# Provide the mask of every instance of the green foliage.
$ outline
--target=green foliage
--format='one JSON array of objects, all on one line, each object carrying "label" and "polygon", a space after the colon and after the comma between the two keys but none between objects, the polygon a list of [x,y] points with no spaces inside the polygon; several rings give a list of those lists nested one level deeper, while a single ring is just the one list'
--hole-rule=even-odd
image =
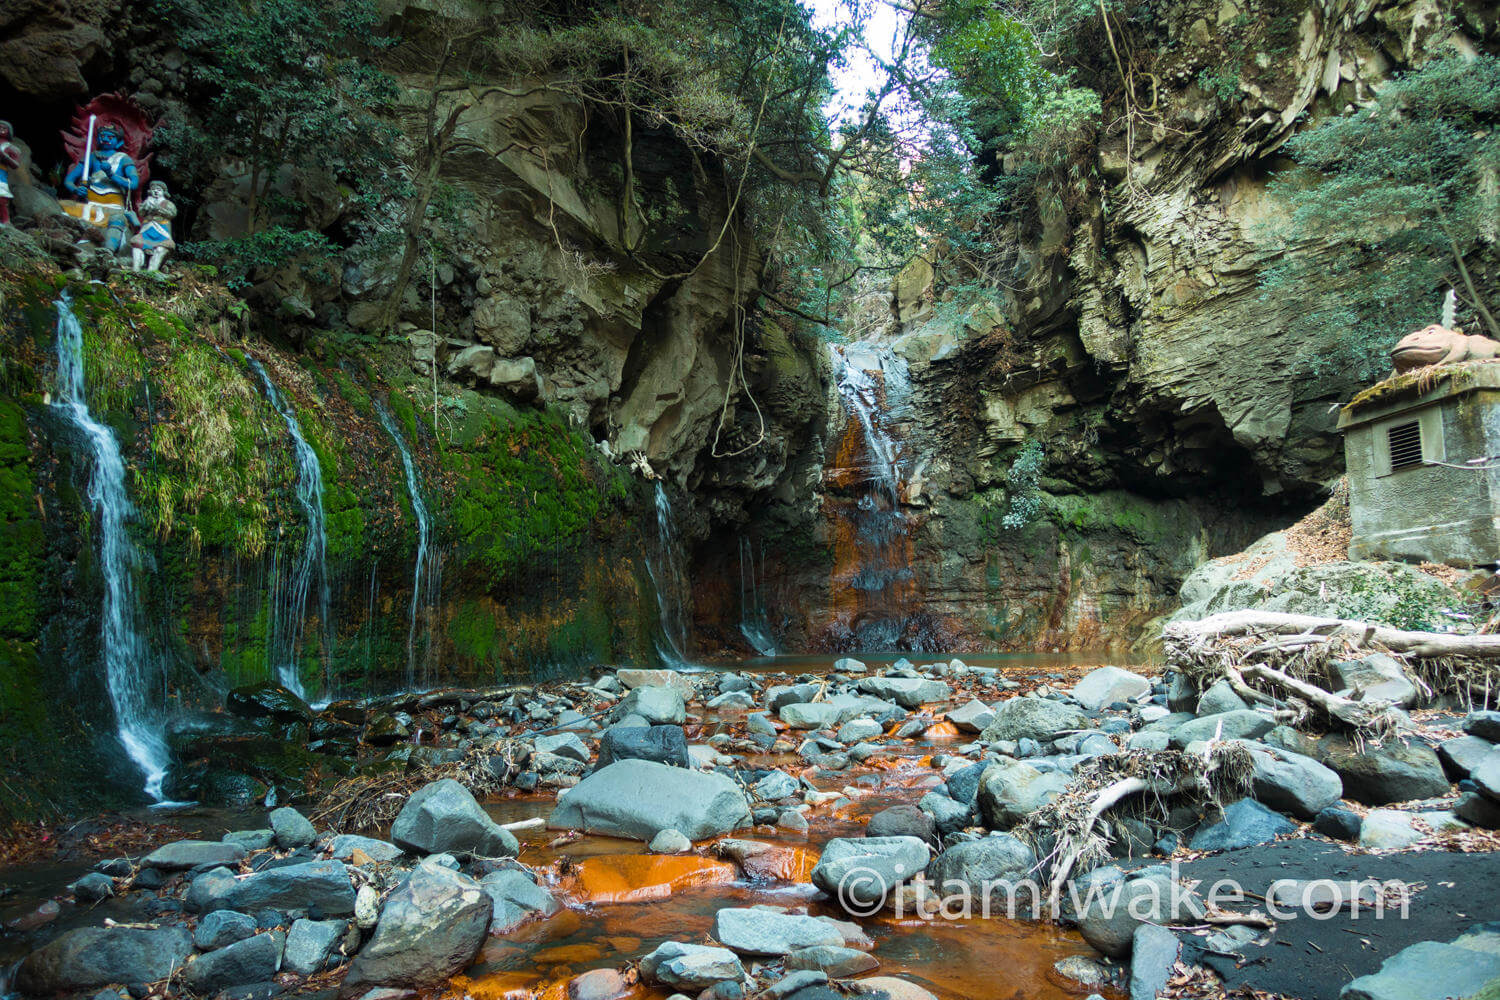
[{"label": "green foliage", "polygon": [[326,236],[316,231],[274,225],[256,232],[223,240],[209,240],[184,243],[181,251],[187,258],[212,263],[231,290],[244,291],[250,287],[252,275],[289,264],[298,266],[304,275],[329,281],[334,280],[331,265],[337,248]]},{"label": "green foliage", "polygon": [[1240,79],[1237,73],[1205,67],[1199,73],[1196,79],[1199,88],[1226,104],[1238,99],[1240,89]]},{"label": "green foliage", "polygon": [[[1484,54],[1471,60],[1449,54],[1388,83],[1370,106],[1322,122],[1294,137],[1287,145],[1299,168],[1279,173],[1271,188],[1288,210],[1267,236],[1296,243],[1312,239],[1328,245],[1326,251],[1293,253],[1261,278],[1267,299],[1292,296],[1307,305],[1292,331],[1306,344],[1303,361],[1319,371],[1351,370],[1366,378],[1385,370],[1384,352],[1402,335],[1438,319],[1445,286],[1455,287],[1469,306],[1466,325],[1473,333],[1488,290],[1476,279],[1477,302],[1466,287],[1464,272],[1481,272],[1479,262],[1491,260],[1500,195],[1500,58]],[[1500,335],[1486,320],[1487,334]]]},{"label": "green foliage", "polygon": [[1045,457],[1044,449],[1039,441],[1031,438],[1023,445],[1013,461],[1007,477],[1007,490],[1009,497],[1009,509],[1000,522],[1003,528],[1013,531],[1020,530],[1035,520],[1042,511],[1042,499],[1040,485],[1040,476]]},{"label": "green foliage", "polygon": [[28,441],[29,437],[24,412],[14,400],[0,397],[0,641],[32,639],[36,630],[44,538]]}]

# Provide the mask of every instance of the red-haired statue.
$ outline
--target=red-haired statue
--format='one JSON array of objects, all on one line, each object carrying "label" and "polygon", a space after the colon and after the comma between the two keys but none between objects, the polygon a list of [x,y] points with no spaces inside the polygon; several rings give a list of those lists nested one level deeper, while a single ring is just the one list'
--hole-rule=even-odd
[{"label": "red-haired statue", "polygon": [[81,200],[62,204],[67,213],[104,230],[106,250],[116,254],[126,245],[134,209],[149,178],[149,146],[154,127],[142,109],[125,94],[103,94],[77,110],[69,130],[62,132],[65,147],[74,164],[64,179],[64,187]]}]

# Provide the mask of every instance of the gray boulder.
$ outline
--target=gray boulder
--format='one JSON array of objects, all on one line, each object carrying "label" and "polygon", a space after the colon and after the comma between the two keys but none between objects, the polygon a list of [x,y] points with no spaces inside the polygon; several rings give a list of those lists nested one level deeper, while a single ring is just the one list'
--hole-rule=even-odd
[{"label": "gray boulder", "polygon": [[912,711],[926,704],[946,701],[952,697],[952,691],[949,685],[943,682],[922,678],[912,678],[883,676],[861,679],[857,686],[859,691],[897,704]]},{"label": "gray boulder", "polygon": [[839,742],[847,745],[881,736],[883,731],[880,724],[873,719],[861,718],[851,720],[843,724],[837,731],[836,738]]},{"label": "gray boulder", "polygon": [[1482,794],[1475,792],[1464,792],[1453,805],[1453,813],[1459,818],[1475,826],[1487,829],[1500,829],[1500,803]]},{"label": "gray boulder", "polygon": [[1424,743],[1393,738],[1378,746],[1367,742],[1361,749],[1340,733],[1313,738],[1283,725],[1267,734],[1263,742],[1314,758],[1338,773],[1343,782],[1345,796],[1370,806],[1442,796],[1449,792],[1450,784],[1436,753]]},{"label": "gray boulder", "polygon": [[177,926],[152,929],[115,926],[79,928],[65,933],[27,956],[18,967],[15,982],[21,992],[35,996],[95,990],[110,984],[123,984],[133,988],[166,978],[180,968],[193,951],[192,939],[186,928]]},{"label": "gray boulder", "polygon": [[832,922],[811,916],[780,913],[771,909],[728,907],[716,911],[712,936],[725,946],[743,954],[762,955],[785,955],[797,949],[825,945],[842,946],[845,938]]},{"label": "gray boulder", "polygon": [[189,888],[185,902],[190,912],[209,913],[223,908],[252,913],[265,909],[288,911],[303,911],[316,908],[329,917],[353,914],[355,894],[346,866],[337,861],[321,860],[267,869],[240,877],[225,868],[213,869],[198,876]]},{"label": "gray boulder", "polygon": [[307,977],[336,964],[334,957],[350,928],[347,920],[322,920],[300,919],[293,922],[287,935],[282,957],[282,969]]},{"label": "gray boulder", "polygon": [[1218,738],[1222,740],[1254,740],[1270,732],[1275,726],[1275,722],[1269,716],[1250,710],[1240,710],[1199,717],[1178,727],[1171,735],[1171,745],[1179,749],[1184,748],[1190,743]]},{"label": "gray boulder", "polygon": [[828,702],[817,703],[795,703],[784,705],[778,712],[779,719],[792,728],[803,730],[823,729],[836,724],[838,715],[838,707]]},{"label": "gray boulder", "polygon": [[389,862],[401,857],[404,853],[401,848],[387,841],[355,834],[341,834],[332,838],[328,845],[332,857],[337,860],[348,861],[357,849],[375,862]]},{"label": "gray boulder", "polygon": [[1278,836],[1293,832],[1297,826],[1280,814],[1273,811],[1253,799],[1242,799],[1224,808],[1221,821],[1199,830],[1189,843],[1192,850],[1213,851],[1238,849],[1272,841]]},{"label": "gray boulder", "polygon": [[240,844],[231,842],[195,840],[183,840],[161,845],[142,861],[142,866],[167,871],[185,870],[206,866],[234,865],[244,858],[246,851]]},{"label": "gray boulder", "polygon": [[1149,869],[1139,877],[1126,879],[1118,869],[1111,866],[1097,869],[1076,880],[1076,897],[1079,905],[1073,915],[1081,935],[1094,948],[1114,958],[1124,958],[1130,954],[1136,928],[1143,923],[1159,924],[1201,915],[1201,909],[1194,899],[1176,886],[1164,868]]},{"label": "gray boulder", "polygon": [[1228,681],[1222,679],[1213,683],[1198,699],[1196,709],[1197,715],[1213,715],[1227,712],[1248,710],[1249,706],[1239,695]]},{"label": "gray boulder", "polygon": [[525,921],[534,914],[550,916],[562,908],[552,894],[531,880],[523,871],[507,870],[489,874],[479,881],[480,888],[492,899],[493,912],[490,933],[503,933]]},{"label": "gray boulder", "polygon": [[1357,978],[1345,985],[1340,993],[1340,1000],[1443,1000],[1455,997],[1475,997],[1487,985],[1500,976],[1500,935],[1482,930],[1461,936],[1450,943],[1426,941],[1411,945],[1384,961],[1379,972]]},{"label": "gray boulder", "polygon": [[882,810],[871,817],[866,827],[866,837],[914,836],[929,843],[936,843],[936,831],[933,819],[928,814],[917,807],[909,804],[900,804]]},{"label": "gray boulder", "polygon": [[739,786],[729,778],[713,772],[697,772],[642,760],[622,760],[597,770],[563,796],[547,821],[550,828],[575,829],[648,841],[663,829],[676,829],[695,841],[735,830],[750,823],[749,803]]},{"label": "gray boulder", "polygon": [[535,741],[534,748],[537,753],[550,753],[565,757],[569,757],[580,762],[587,763],[591,758],[590,751],[575,732],[565,732],[556,734],[539,736]]},{"label": "gray boulder", "polygon": [[1171,977],[1180,952],[1180,942],[1171,930],[1155,924],[1143,923],[1134,931],[1131,955],[1129,988],[1131,1000],[1156,1000]]},{"label": "gray boulder", "polygon": [[1490,753],[1471,773],[1470,778],[1482,793],[1494,800],[1500,801],[1500,753]]},{"label": "gray boulder", "polygon": [[287,851],[312,844],[317,835],[313,824],[294,808],[288,806],[276,809],[270,814],[269,821],[277,846]]},{"label": "gray boulder", "polygon": [[771,802],[797,794],[800,788],[797,780],[780,770],[773,770],[757,781],[750,787],[753,793],[759,800]]},{"label": "gray boulder", "polygon": [[421,862],[389,897],[381,911],[373,936],[351,963],[344,982],[344,993],[357,992],[356,987],[391,986],[415,989],[438,986],[471,964],[482,946],[491,920],[493,905],[491,899],[473,879],[429,861]]},{"label": "gray boulder", "polygon": [[915,877],[926,868],[930,857],[928,845],[916,837],[836,838],[828,841],[818,862],[811,874],[811,880],[844,909],[856,915],[867,915],[878,911],[891,891],[898,885]]},{"label": "gray boulder", "polygon": [[1013,698],[1002,703],[996,708],[994,721],[982,731],[981,739],[990,742],[1001,740],[1018,741],[1026,737],[1041,742],[1050,741],[1065,731],[1091,728],[1089,718],[1078,710],[1058,702],[1041,698],[1028,696]]},{"label": "gray boulder", "polygon": [[980,780],[977,800],[981,820],[992,829],[1007,830],[1067,788],[1067,776],[1057,771],[1043,771],[1023,761],[1009,761],[993,765],[985,770]]},{"label": "gray boulder", "polygon": [[598,764],[603,767],[620,760],[639,759],[685,768],[690,768],[689,752],[684,729],[678,725],[655,725],[651,726],[614,726],[603,733],[599,741]]},{"label": "gray boulder", "polygon": [[1333,665],[1342,686],[1341,695],[1368,700],[1383,700],[1402,706],[1409,706],[1416,700],[1418,689],[1398,661],[1383,653],[1374,653],[1359,660],[1338,662]]},{"label": "gray boulder", "polygon": [[1116,702],[1129,702],[1151,690],[1150,680],[1134,672],[1113,666],[1104,666],[1091,671],[1074,686],[1072,694],[1076,701],[1090,711],[1096,711]]},{"label": "gray boulder", "polygon": [[697,945],[674,942],[665,942],[640,960],[639,969],[645,980],[693,991],[707,989],[721,982],[739,983],[747,977],[737,956],[727,948]]},{"label": "gray boulder", "polygon": [[994,721],[995,712],[978,699],[973,699],[964,705],[946,713],[946,718],[963,732],[980,733]]},{"label": "gray boulder", "polygon": [[1414,827],[1412,814],[1390,809],[1372,809],[1363,819],[1358,840],[1359,846],[1376,849],[1400,849],[1413,844],[1425,836]]},{"label": "gray boulder", "polygon": [[1337,773],[1313,759],[1287,750],[1250,745],[1249,749],[1254,762],[1252,789],[1255,798],[1272,808],[1309,821],[1323,810],[1341,799],[1344,786]]},{"label": "gray boulder", "polygon": [[613,716],[617,719],[633,714],[643,718],[653,725],[681,725],[686,719],[686,706],[682,693],[674,687],[666,686],[647,685],[634,688],[615,708]]},{"label": "gray boulder", "polygon": [[[942,897],[961,891],[971,892],[992,889],[1004,899],[991,898],[988,902],[992,906],[1013,901],[1021,908],[1029,904],[1023,886],[1034,877],[1033,869],[1037,860],[1032,850],[1012,834],[1002,834],[958,844],[940,853],[928,867],[928,877],[938,895]],[[1011,914],[992,910],[990,915],[1005,916]],[[1025,911],[1018,909],[1014,916],[1023,916]],[[1006,886],[1014,886],[1007,894]],[[985,901],[975,900],[976,905]]]},{"label": "gray boulder", "polygon": [[201,996],[209,996],[231,987],[262,983],[272,980],[281,965],[283,941],[279,931],[255,935],[200,956],[185,968],[184,981],[192,992]]},{"label": "gray boulder", "polygon": [[812,970],[819,971],[830,977],[849,977],[878,968],[879,962],[868,953],[851,948],[834,946],[815,946],[794,951],[786,955],[785,964],[788,970]]},{"label": "gray boulder", "polygon": [[251,916],[230,910],[219,910],[207,914],[200,920],[194,931],[193,942],[199,950],[210,951],[225,946],[252,936],[257,930],[257,923]]},{"label": "gray boulder", "polygon": [[938,792],[928,792],[919,803],[919,808],[930,816],[938,832],[945,835],[958,831],[969,825],[971,811],[970,807]]},{"label": "gray boulder", "polygon": [[1490,710],[1472,712],[1467,715],[1463,723],[1463,729],[1465,733],[1484,739],[1492,743],[1500,742],[1500,711]]},{"label": "gray boulder", "polygon": [[1467,777],[1483,763],[1486,758],[1497,750],[1494,744],[1477,736],[1466,735],[1446,740],[1438,746],[1437,752],[1447,774],[1456,781]]},{"label": "gray boulder", "polygon": [[493,821],[464,786],[454,779],[443,779],[424,786],[410,797],[392,825],[391,838],[395,844],[408,851],[421,855],[444,853],[490,857],[515,857],[519,852],[519,845],[515,837]]}]

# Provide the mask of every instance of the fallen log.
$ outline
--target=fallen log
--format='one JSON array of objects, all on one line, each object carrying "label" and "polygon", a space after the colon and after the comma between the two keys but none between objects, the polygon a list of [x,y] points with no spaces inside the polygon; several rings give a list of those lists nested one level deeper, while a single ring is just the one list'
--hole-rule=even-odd
[{"label": "fallen log", "polygon": [[1173,623],[1166,626],[1163,633],[1164,641],[1204,641],[1224,637],[1278,635],[1318,637],[1326,641],[1338,638],[1357,646],[1377,644],[1399,653],[1422,658],[1449,657],[1500,660],[1500,635],[1463,635],[1407,630],[1354,620],[1254,610],[1221,613],[1197,621]]}]

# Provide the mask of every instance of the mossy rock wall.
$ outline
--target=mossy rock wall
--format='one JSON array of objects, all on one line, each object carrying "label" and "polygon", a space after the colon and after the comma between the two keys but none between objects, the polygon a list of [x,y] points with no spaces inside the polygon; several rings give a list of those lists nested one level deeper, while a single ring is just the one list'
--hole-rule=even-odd
[{"label": "mossy rock wall", "polygon": [[[0,377],[0,756],[10,774],[0,792],[0,818],[99,804],[138,782],[81,760],[120,762],[98,650],[100,589],[86,493],[90,470],[47,403],[56,373],[54,300],[66,290],[83,329],[89,408],[120,440],[135,517],[129,529],[143,559],[136,585],[162,676],[160,696],[170,711],[216,705],[229,688],[275,676],[270,644],[277,615],[287,616],[287,569],[303,549],[308,528],[295,494],[298,471],[286,425],[266,397],[250,361],[264,365],[318,458],[323,480],[329,622],[318,621],[318,599],[310,595],[294,666],[309,697],[358,696],[406,688],[522,680],[578,671],[598,661],[648,661],[657,616],[642,561],[645,496],[562,415],[449,385],[416,382],[405,347],[365,337],[345,350],[299,353],[240,336],[232,300],[189,275],[169,286],[117,275],[105,286],[34,275],[0,275],[5,362]],[[427,582],[412,614],[418,531],[401,452],[377,411],[383,404],[410,455],[431,522]],[[68,794],[43,792],[66,774]],[[78,774],[99,774],[97,787],[79,786]]]}]

